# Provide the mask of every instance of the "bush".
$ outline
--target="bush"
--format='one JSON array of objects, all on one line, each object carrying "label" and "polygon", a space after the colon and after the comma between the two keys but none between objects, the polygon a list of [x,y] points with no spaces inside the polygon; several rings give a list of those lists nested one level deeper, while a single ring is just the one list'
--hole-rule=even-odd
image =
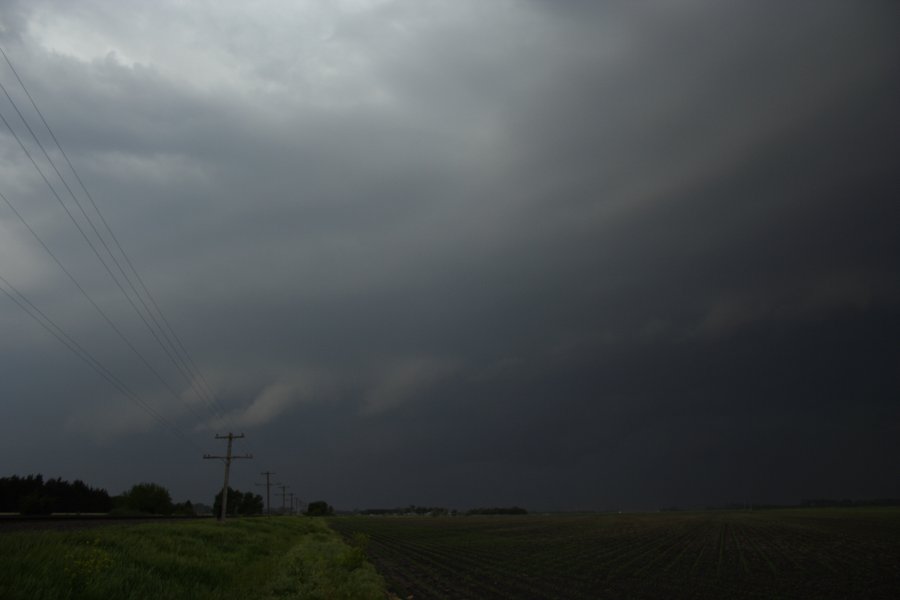
[{"label": "bush", "polygon": [[192,503],[189,500],[182,503],[178,503],[174,505],[173,510],[173,515],[184,516],[195,516],[196,514]]},{"label": "bush", "polygon": [[333,508],[324,501],[315,501],[309,503],[306,513],[309,516],[330,516],[334,514]]},{"label": "bush", "polygon": [[130,510],[153,514],[164,515],[171,515],[174,507],[170,495],[167,489],[159,484],[151,483],[141,483],[135,485],[127,492],[123,494],[125,507]]}]

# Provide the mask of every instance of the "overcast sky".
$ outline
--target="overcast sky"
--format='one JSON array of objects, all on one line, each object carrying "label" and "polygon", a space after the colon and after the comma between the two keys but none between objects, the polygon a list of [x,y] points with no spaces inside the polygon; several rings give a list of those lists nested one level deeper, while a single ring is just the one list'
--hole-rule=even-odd
[{"label": "overcast sky", "polygon": [[[5,295],[0,296],[0,476],[40,472],[120,491],[141,480],[162,483],[176,499],[209,502],[221,483],[222,465],[200,456],[226,450],[214,433],[245,432],[235,449],[256,456],[234,464],[232,486],[246,490],[271,470],[304,500],[324,499],[338,507],[523,505],[535,509],[652,509],[660,506],[900,496],[900,11],[896,2],[722,2],[710,0],[611,2],[528,0],[308,0],[301,2],[182,2],[6,0],[0,9],[0,43],[88,190],[217,398],[212,408],[164,354],[68,217],[64,204],[102,253],[102,245],[2,92],[0,110],[56,192],[58,200],[6,125],[0,124],[0,191],[158,375],[115,332],[5,202],[0,204],[0,274],[135,393],[131,399],[87,366]],[[0,80],[110,247],[115,247],[7,63],[0,58]]]}]

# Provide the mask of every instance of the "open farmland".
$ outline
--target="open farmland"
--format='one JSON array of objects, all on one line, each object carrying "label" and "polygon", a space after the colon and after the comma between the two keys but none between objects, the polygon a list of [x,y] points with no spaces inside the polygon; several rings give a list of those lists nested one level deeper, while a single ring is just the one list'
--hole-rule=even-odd
[{"label": "open farmland", "polygon": [[368,554],[394,593],[403,598],[572,598],[900,598],[900,509],[794,509],[748,512],[715,512],[569,516],[477,517],[348,517],[332,519],[331,526],[348,538],[369,535]]}]

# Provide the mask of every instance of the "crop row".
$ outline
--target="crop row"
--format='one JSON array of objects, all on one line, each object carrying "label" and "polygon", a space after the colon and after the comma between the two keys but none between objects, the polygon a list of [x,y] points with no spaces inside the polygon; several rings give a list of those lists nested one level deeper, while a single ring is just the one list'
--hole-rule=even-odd
[{"label": "crop row", "polygon": [[341,518],[332,520],[332,527],[348,536],[361,531],[371,538],[369,554],[398,595],[422,598],[594,598],[623,596],[638,597],[767,597],[809,595],[820,597],[891,597],[900,582],[900,541],[893,535],[900,520],[900,511],[883,515],[884,528],[864,525],[857,530],[843,521],[861,517],[849,514],[843,519],[808,518],[798,513],[689,513],[679,514],[462,518]]}]

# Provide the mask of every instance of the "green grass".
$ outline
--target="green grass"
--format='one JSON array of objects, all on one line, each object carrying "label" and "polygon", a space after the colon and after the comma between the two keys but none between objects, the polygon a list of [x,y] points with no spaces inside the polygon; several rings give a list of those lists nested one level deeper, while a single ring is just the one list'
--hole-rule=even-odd
[{"label": "green grass", "polygon": [[0,597],[5,600],[126,599],[214,599],[219,600],[253,598],[284,599],[294,598],[385,599],[384,582],[366,561],[361,549],[345,544],[322,520],[305,518],[234,519],[223,525],[209,521],[112,526],[74,531],[17,532],[0,535]]}]

